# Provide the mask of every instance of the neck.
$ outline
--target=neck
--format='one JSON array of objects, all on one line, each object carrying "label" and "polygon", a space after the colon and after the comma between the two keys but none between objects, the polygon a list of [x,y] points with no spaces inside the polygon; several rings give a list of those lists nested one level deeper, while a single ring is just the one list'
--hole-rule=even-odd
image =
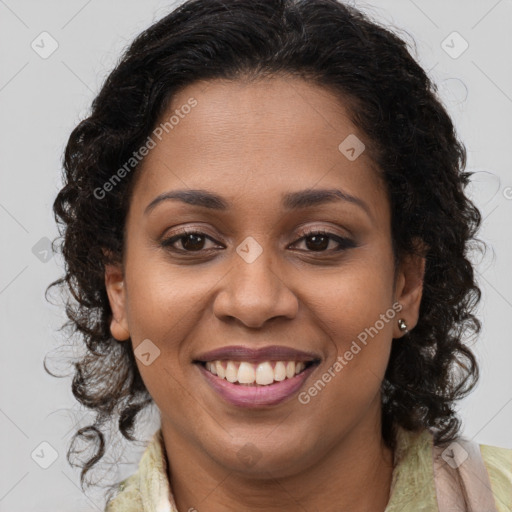
[{"label": "neck", "polygon": [[173,455],[168,459],[168,477],[177,507],[180,512],[192,510],[215,512],[246,510],[273,512],[295,512],[299,507],[303,510],[333,510],[347,512],[365,512],[369,510],[384,512],[389,499],[393,467],[393,452],[383,443],[379,421],[372,427],[355,428],[346,434],[337,445],[330,447],[317,463],[285,477],[271,471],[263,471],[249,476],[216,464],[202,452],[187,445],[187,440],[176,436],[174,432],[162,427],[166,452]]}]

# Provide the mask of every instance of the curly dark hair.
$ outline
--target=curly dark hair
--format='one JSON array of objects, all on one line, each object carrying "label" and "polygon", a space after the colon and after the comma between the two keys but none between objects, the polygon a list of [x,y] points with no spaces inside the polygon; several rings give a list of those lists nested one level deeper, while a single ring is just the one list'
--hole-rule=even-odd
[{"label": "curly dark hair", "polygon": [[420,240],[427,251],[422,298],[417,326],[402,339],[393,339],[390,359],[382,386],[382,434],[387,446],[394,448],[395,424],[412,431],[430,427],[438,444],[454,440],[462,426],[453,404],[472,390],[479,378],[478,363],[464,338],[478,335],[481,326],[473,311],[482,296],[467,252],[482,241],[474,237],[481,223],[481,213],[463,192],[472,173],[465,172],[466,152],[431,80],[409,52],[404,39],[370,19],[369,15],[335,0],[189,0],[140,34],[126,51],[92,103],[90,115],[78,124],[69,137],[64,158],[64,184],[52,206],[60,230],[59,245],[65,261],[65,275],[50,285],[66,290],[66,326],[85,352],[75,363],[72,391],[77,400],[96,415],[93,424],[79,429],[73,436],[67,458],[80,438],[95,446],[95,454],[82,465],[81,477],[82,489],[86,473],[103,457],[105,448],[104,425],[117,419],[122,437],[134,442],[135,419],[152,401],[138,371],[131,344],[117,342],[110,333],[111,312],[104,281],[105,264],[123,261],[125,218],[139,165],[99,200],[96,193],[148,138],[176,92],[196,81],[214,79],[249,80],[272,75],[296,76],[332,91],[348,109],[353,123],[365,134],[366,149],[383,179],[391,206],[393,250],[397,266],[405,255],[418,253]]}]

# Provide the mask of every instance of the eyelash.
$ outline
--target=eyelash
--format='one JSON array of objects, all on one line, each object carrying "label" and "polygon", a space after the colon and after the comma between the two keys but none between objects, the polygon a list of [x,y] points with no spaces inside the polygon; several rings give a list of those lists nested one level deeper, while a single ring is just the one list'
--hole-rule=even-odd
[{"label": "eyelash", "polygon": [[[307,250],[304,252],[324,254],[343,251],[357,246],[353,240],[339,236],[324,230],[319,229],[300,233],[300,238],[295,243],[311,236],[324,236],[333,240],[339,244],[339,248],[335,249],[318,251]],[[213,241],[214,240],[203,232],[191,229],[185,229],[178,234],[166,239],[161,242],[162,247],[166,248],[173,252],[191,254],[199,254],[210,249],[201,249],[197,251],[190,251],[182,249],[178,249],[171,246],[176,242],[185,238],[191,235],[198,235]]]}]

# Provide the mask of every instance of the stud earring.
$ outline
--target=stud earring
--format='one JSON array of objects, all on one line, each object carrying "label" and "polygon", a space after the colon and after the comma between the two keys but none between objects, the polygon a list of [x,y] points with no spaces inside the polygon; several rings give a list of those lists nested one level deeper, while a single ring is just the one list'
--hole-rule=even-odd
[{"label": "stud earring", "polygon": [[399,318],[398,323],[400,331],[404,332],[406,334],[409,332],[407,328],[407,325],[405,321],[406,320],[400,319]]}]

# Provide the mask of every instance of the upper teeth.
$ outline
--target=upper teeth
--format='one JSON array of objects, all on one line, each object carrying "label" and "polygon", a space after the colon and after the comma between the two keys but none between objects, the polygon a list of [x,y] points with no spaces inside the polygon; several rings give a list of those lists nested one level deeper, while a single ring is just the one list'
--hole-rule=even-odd
[{"label": "upper teeth", "polygon": [[218,361],[206,362],[206,369],[219,377],[227,380],[232,383],[237,382],[241,384],[252,384],[267,385],[271,384],[275,381],[281,381],[287,378],[291,378],[305,369],[305,362],[285,361],[272,362],[268,361],[257,364],[253,364],[245,361]]}]

